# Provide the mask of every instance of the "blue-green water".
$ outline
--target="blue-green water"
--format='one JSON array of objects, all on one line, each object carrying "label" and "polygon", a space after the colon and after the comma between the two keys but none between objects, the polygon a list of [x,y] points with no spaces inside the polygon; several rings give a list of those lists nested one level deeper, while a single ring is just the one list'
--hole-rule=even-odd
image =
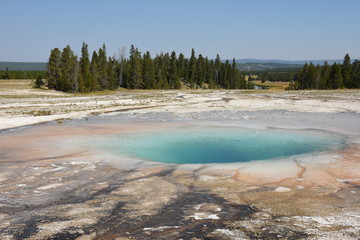
[{"label": "blue-green water", "polygon": [[254,130],[234,128],[219,127],[209,128],[201,127],[199,128],[192,127],[181,130],[182,129],[163,130],[159,132],[150,132],[121,134],[107,138],[100,144],[101,149],[127,156],[137,158],[142,160],[169,163],[184,164],[207,163],[221,163],[244,162],[255,160],[264,160],[322,151],[337,148],[341,145],[340,139],[329,134],[307,131],[260,130]]}]

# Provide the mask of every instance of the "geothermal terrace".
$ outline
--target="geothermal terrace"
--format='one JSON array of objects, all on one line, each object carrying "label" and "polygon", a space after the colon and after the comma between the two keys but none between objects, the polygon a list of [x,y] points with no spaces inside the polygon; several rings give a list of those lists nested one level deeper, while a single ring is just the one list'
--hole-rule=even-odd
[{"label": "geothermal terrace", "polygon": [[[28,81],[0,81],[0,227],[0,239],[277,239],[360,239],[360,90],[310,91],[231,90],[132,91],[122,90],[114,92],[77,95],[31,88]],[[199,129],[206,129],[207,134],[212,129],[240,129],[254,133],[270,131],[290,132],[311,138],[318,136],[335,139],[330,148],[287,156],[281,155],[268,160],[260,160],[225,163],[178,163],[151,161],[144,155],[137,155],[132,152],[114,151],[118,146],[103,144],[114,144],[121,140],[125,146],[137,148],[137,142],[124,140],[133,137],[152,136],[177,130],[195,132]],[[142,148],[158,138],[149,138],[138,146]]]}]

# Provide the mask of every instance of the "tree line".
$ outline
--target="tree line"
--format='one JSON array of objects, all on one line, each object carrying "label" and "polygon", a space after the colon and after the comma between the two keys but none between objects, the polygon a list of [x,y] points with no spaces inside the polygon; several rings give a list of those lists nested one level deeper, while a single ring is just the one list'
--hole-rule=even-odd
[{"label": "tree line", "polygon": [[44,78],[45,76],[45,72],[43,71],[12,71],[7,67],[6,67],[5,71],[0,71],[0,79],[31,79]]},{"label": "tree line", "polygon": [[316,66],[312,63],[308,64],[306,63],[303,67],[294,77],[294,81],[290,84],[289,89],[332,89],[349,88],[347,89],[356,88],[360,88],[360,61],[356,60],[351,63],[350,56],[346,53],[342,64],[338,63],[331,65],[329,65],[326,61],[323,66],[318,65]]},{"label": "tree line", "polygon": [[218,88],[233,89],[242,89],[250,87],[243,76],[236,67],[236,63],[234,58],[231,64],[228,60],[223,63],[218,54],[215,60],[204,57],[200,54],[196,57],[194,49],[192,49],[190,59],[186,58],[181,52],[178,56],[174,51],[171,54],[167,53],[158,54],[153,58],[148,50],[143,54],[133,45],[131,46],[128,59],[123,52],[119,57],[108,57],[104,44],[99,50],[92,53],[91,60],[89,53],[87,44],[83,42],[80,59],[76,56],[68,44],[61,52],[58,48],[54,48],[51,52],[47,66],[47,86],[51,89],[68,92],[88,92],[106,90],[113,90],[119,87],[131,89],[179,89],[184,84],[191,88],[207,88],[214,89]]},{"label": "tree line", "polygon": [[263,70],[249,71],[243,72],[250,75],[252,80],[260,80],[264,82],[266,81],[277,82],[287,82],[292,79],[293,79],[295,75],[298,71],[300,69],[291,68],[285,69],[287,68],[281,68],[283,69]]}]

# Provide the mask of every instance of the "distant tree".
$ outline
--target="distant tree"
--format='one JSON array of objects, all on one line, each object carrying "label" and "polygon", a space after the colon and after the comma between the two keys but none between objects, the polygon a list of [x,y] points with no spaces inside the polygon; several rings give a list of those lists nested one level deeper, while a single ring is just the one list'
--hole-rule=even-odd
[{"label": "distant tree", "polygon": [[6,65],[5,72],[3,75],[3,79],[11,79],[12,78],[9,71],[9,69]]}]

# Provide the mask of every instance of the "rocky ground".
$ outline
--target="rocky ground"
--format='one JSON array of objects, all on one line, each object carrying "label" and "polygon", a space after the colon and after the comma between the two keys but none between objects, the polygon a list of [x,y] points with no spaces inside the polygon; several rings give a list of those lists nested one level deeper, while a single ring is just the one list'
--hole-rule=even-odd
[{"label": "rocky ground", "polygon": [[[0,132],[0,239],[225,239],[360,239],[360,160],[357,119],[360,112],[360,90],[279,92],[255,91],[121,91],[104,94],[74,95],[30,88],[27,82],[2,82],[0,90],[0,128],[4,129],[53,120],[61,122],[68,118],[91,116],[103,113],[120,112],[147,117],[169,114],[188,118],[202,118],[201,112],[215,112],[222,116],[223,110],[228,111],[228,117],[236,121],[237,111],[275,111],[275,115],[266,116],[268,120],[284,119],[278,125],[286,125],[289,112],[327,113],[317,123],[333,128],[330,124],[336,113],[345,113],[340,119],[346,122],[334,124],[335,130],[354,135],[352,147],[336,155],[336,159],[327,165],[315,163],[297,171],[294,177],[280,178],[274,175],[248,175],[252,171],[244,172],[236,167],[220,169],[216,167],[155,164],[115,164],[106,157],[87,151],[75,151],[70,148],[59,149],[56,145],[45,144],[56,140],[56,136],[70,137],[88,133],[88,129],[75,127],[66,132],[60,127],[50,134],[51,125],[46,127],[38,126],[43,132],[32,131],[27,128]],[[252,114],[247,113],[238,118],[258,125],[256,112]],[[310,120],[303,115],[296,127]],[[276,118],[277,111],[284,111],[281,118]]]},{"label": "rocky ground", "polygon": [[138,110],[135,112],[171,112],[182,113],[208,111],[231,110],[253,111],[266,110],[280,110],[306,112],[325,112],[329,113],[340,112],[353,112],[360,113],[360,90],[306,91],[277,91],[273,92],[262,90],[190,90],[168,91],[133,91],[123,90],[112,92],[102,92],[87,94],[68,94],[49,90],[35,89],[31,87],[31,81],[23,80],[0,80],[0,129],[4,129],[54,120],[59,120],[69,118],[79,118],[109,112]]},{"label": "rocky ground", "polygon": [[252,186],[233,179],[229,177],[198,174],[194,171],[182,171],[172,167],[161,167],[132,170],[123,170],[98,162],[79,161],[76,157],[71,157],[72,161],[59,162],[48,164],[41,163],[10,167],[1,173],[1,188],[0,239],[7,239],[358,239],[360,235],[359,194],[359,186],[355,185],[344,188],[321,186],[307,188]]}]

